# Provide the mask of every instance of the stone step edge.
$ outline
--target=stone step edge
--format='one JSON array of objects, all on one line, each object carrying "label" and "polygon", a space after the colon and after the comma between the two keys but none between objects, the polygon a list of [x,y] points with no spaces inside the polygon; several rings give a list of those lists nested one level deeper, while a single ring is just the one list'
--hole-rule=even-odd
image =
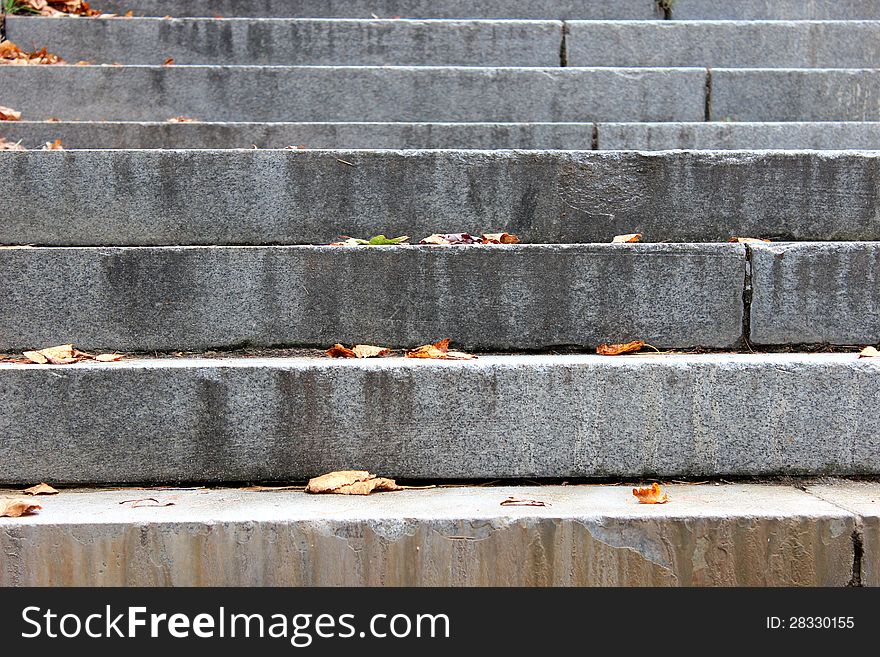
[{"label": "stone step edge", "polygon": [[[36,516],[0,520],[0,586],[139,585],[557,585],[805,585],[818,586],[877,585],[880,541],[880,484],[836,481],[788,485],[735,484],[663,485],[671,499],[665,505],[638,505],[628,486],[459,487],[380,493],[365,497],[306,494],[300,491],[250,491],[237,489],[143,490],[63,490],[58,496],[30,498],[43,507]],[[501,506],[509,498],[540,501],[547,506]],[[0,491],[0,500],[15,495],[14,491]],[[105,559],[110,550],[117,558]]]}]

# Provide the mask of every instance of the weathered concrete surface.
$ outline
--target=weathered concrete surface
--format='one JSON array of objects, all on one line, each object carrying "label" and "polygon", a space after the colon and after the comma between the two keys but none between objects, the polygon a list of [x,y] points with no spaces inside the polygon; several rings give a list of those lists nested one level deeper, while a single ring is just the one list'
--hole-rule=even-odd
[{"label": "weathered concrete surface", "polygon": [[672,9],[672,17],[677,20],[696,19],[722,19],[745,20],[775,19],[784,20],[851,20],[880,19],[880,5],[874,0],[736,0],[727,2],[716,0],[675,0]]},{"label": "weathered concrete surface", "polygon": [[812,485],[805,488],[809,493],[858,515],[858,531],[863,551],[861,559],[860,582],[863,586],[880,586],[880,484],[873,482],[855,482],[838,481],[831,483]]},{"label": "weathered concrete surface", "polygon": [[477,18],[522,19],[607,18],[636,19],[663,18],[663,13],[657,7],[656,0],[605,0],[600,2],[579,0],[556,0],[541,2],[526,0],[423,0],[265,0],[259,2],[244,2],[238,0],[125,0],[101,0],[101,11],[123,13],[132,10],[139,16],[199,16],[212,18],[216,16],[298,17],[383,18]]},{"label": "weathered concrete surface", "polygon": [[0,82],[5,104],[22,112],[24,119],[111,120],[164,120],[181,115],[208,121],[454,121],[506,122],[663,121],[699,121],[705,117],[705,71],[700,69],[401,67],[320,67],[104,66],[5,66],[0,69]]},{"label": "weathered concrete surface", "polygon": [[711,73],[711,120],[759,121],[880,121],[880,69],[713,69]]},{"label": "weathered concrete surface", "polygon": [[642,339],[660,347],[730,347],[740,341],[745,252],[741,245],[605,244],[447,247],[187,247],[145,248],[0,248],[0,350],[74,342],[82,348],[105,347],[127,350],[197,350],[234,345],[328,345],[345,342],[415,346],[447,336],[468,347],[490,349],[528,349],[570,344],[592,348],[602,342]]},{"label": "weathered concrete surface", "polygon": [[[37,516],[0,520],[0,585],[5,586],[643,586],[842,586],[849,582],[852,570],[855,515],[791,487],[747,485],[668,487],[674,503],[652,506],[638,505],[627,486],[457,488],[377,494],[369,497],[311,496],[301,492],[187,491],[72,491],[39,500],[44,508]],[[500,507],[500,503],[510,495],[546,501],[547,507]],[[132,508],[119,502],[147,496],[174,506]]]},{"label": "weathered concrete surface", "polygon": [[846,21],[828,22],[806,21],[764,22],[744,21],[573,21],[568,23],[567,66],[698,66],[744,68],[870,68],[880,65],[880,21]]},{"label": "weathered concrete surface", "polygon": [[236,123],[98,122],[59,122],[17,121],[0,124],[0,135],[11,141],[20,141],[28,148],[37,148],[60,138],[65,148],[94,149],[228,149],[306,147],[313,149],[536,149],[591,150],[595,125],[590,123]]},{"label": "weathered concrete surface", "polygon": [[[792,122],[773,123],[751,122],[712,122],[708,123],[603,123],[597,125],[598,147],[602,149],[664,150],[670,149],[880,149],[880,122]],[[45,139],[31,139],[31,142],[39,144],[48,140],[52,133],[50,127],[39,134],[46,135]]]},{"label": "weathered concrete surface", "polygon": [[0,229],[0,244],[92,245],[328,243],[341,235],[411,235],[415,240],[435,232],[507,230],[527,241],[545,243],[606,242],[619,234],[642,232],[646,241],[725,241],[732,236],[759,236],[776,239],[880,239],[880,154],[875,152],[623,153],[568,152],[360,151],[265,151],[137,152],[104,151],[0,153],[0,197],[17,199],[5,207]]},{"label": "weathered concrete surface", "polygon": [[209,482],[303,480],[322,472],[357,467],[406,478],[459,479],[680,476],[851,475],[880,473],[880,416],[868,411],[880,403],[880,364],[851,353],[601,357],[593,355],[541,356],[484,356],[472,361],[423,361],[401,358],[353,361],[307,358],[161,359],[67,366],[0,365],[0,433],[3,437],[0,481],[75,483],[199,481]]},{"label": "weathered concrete surface", "polygon": [[755,245],[752,249],[752,275],[753,297],[751,308],[751,341],[757,344],[791,344],[824,343],[847,345],[880,344],[880,243],[823,243]]},{"label": "weathered concrete surface", "polygon": [[255,65],[408,65],[489,66],[559,66],[563,24],[558,21],[444,21],[272,19],[228,20],[201,19],[121,18],[70,20],[14,16],[7,19],[6,37],[23,48],[44,47],[71,63],[84,60],[97,64],[117,63],[159,65],[171,56],[177,64]]}]

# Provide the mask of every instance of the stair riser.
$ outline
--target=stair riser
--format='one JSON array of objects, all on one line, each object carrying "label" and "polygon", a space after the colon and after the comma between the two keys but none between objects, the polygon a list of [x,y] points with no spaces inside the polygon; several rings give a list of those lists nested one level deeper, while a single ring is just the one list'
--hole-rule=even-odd
[{"label": "stair riser", "polygon": [[70,63],[84,60],[97,64],[119,63],[161,65],[170,57],[177,64],[256,65],[416,65],[487,66],[559,66],[563,24],[557,21],[525,22],[512,21],[464,22],[273,20],[234,21],[139,19],[100,19],[65,21],[48,18],[11,17],[7,20],[6,37],[23,48],[46,47]]},{"label": "stair riser", "polygon": [[[0,250],[0,349],[14,350],[73,341],[82,348],[108,348],[133,351],[205,349],[241,345],[331,345],[337,342],[415,346],[447,337],[471,349],[530,349],[569,344],[595,348],[600,343],[642,339],[658,346],[732,347],[741,339],[745,248],[737,245],[606,245],[585,246],[348,248],[344,247],[15,249]],[[51,305],[32,301],[52,298]]]},{"label": "stair riser", "polygon": [[[135,491],[68,492],[44,501],[41,514],[30,518],[0,521],[0,585],[7,586],[632,586],[845,586],[852,578],[857,516],[793,488],[749,486],[670,488],[674,502],[666,507],[638,507],[626,487],[444,489],[380,494],[369,498],[313,497],[297,492],[187,491],[139,491],[175,506],[133,508],[119,503],[137,498]],[[500,507],[500,502],[509,496],[546,500],[550,506],[539,508]]]},{"label": "stair riser", "polygon": [[608,242],[617,234],[641,232],[646,241],[725,241],[735,235],[800,240],[872,240],[880,238],[880,208],[876,192],[880,182],[880,157],[872,153],[573,153],[459,152],[251,151],[235,152],[52,152],[0,153],[0,197],[17,200],[5,208],[0,230],[0,244],[87,245],[261,244],[327,243],[341,236],[408,235],[417,240],[435,232],[513,232],[526,242]]},{"label": "stair riser", "polygon": [[161,360],[56,367],[0,364],[0,432],[4,437],[4,457],[0,463],[0,481],[13,484],[47,480],[54,483],[296,481],[337,469],[361,468],[396,477],[428,479],[701,477],[794,475],[880,475],[880,419],[868,410],[880,404],[880,369],[875,362],[850,355],[701,356],[604,358],[596,356],[484,357],[471,362],[400,359],[345,361],[318,359]]},{"label": "stair riser", "polygon": [[752,20],[848,20],[880,19],[880,5],[874,0],[736,0],[732,2],[720,2],[716,0],[674,0],[671,13],[673,18],[679,20],[709,19]]}]

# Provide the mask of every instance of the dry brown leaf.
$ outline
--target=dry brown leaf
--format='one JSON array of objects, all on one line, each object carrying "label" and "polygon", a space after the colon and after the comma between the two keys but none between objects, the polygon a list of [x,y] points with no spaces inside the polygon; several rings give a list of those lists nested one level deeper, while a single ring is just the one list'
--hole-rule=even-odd
[{"label": "dry brown leaf", "polygon": [[28,501],[12,499],[13,500],[0,500],[0,517],[6,517],[15,518],[27,515],[30,515],[43,508],[39,505]]},{"label": "dry brown leaf", "polygon": [[336,471],[311,479],[306,487],[305,492],[315,494],[325,493],[351,495],[367,495],[375,491],[389,491],[402,490],[402,487],[398,486],[394,480],[375,476],[367,471]]},{"label": "dry brown leaf", "polygon": [[52,495],[57,494],[60,492],[51,486],[45,483],[39,483],[39,484],[26,489],[23,492],[29,495]]},{"label": "dry brown leaf", "polygon": [[512,506],[535,507],[544,507],[549,505],[542,501],[537,500],[516,498],[511,496],[501,502],[501,506]]},{"label": "dry brown leaf", "polygon": [[103,354],[99,354],[95,356],[94,360],[101,362],[114,362],[122,360],[125,357],[121,354],[111,353],[107,353]]},{"label": "dry brown leaf", "polygon": [[762,244],[771,243],[771,241],[766,239],[745,237],[732,237],[729,241],[730,243],[751,244]]},{"label": "dry brown leaf", "polygon": [[36,350],[27,351],[22,354],[28,362],[39,364],[46,364],[63,365],[70,364],[86,360],[94,360],[104,362],[118,361],[124,357],[120,354],[106,354],[94,355],[77,349],[71,344]]},{"label": "dry brown leaf", "polygon": [[53,150],[61,151],[65,150],[62,145],[61,139],[57,139],[53,142],[47,142],[41,150],[48,151],[55,151]]},{"label": "dry brown leaf", "polygon": [[446,338],[436,343],[421,346],[412,350],[406,352],[406,358],[435,359],[458,360],[466,360],[474,359],[478,358],[474,355],[459,351],[449,351],[450,338]]},{"label": "dry brown leaf", "polygon": [[625,243],[635,243],[640,242],[642,235],[641,233],[636,233],[632,234],[627,234],[615,236],[611,242],[620,244]]},{"label": "dry brown leaf", "polygon": [[100,16],[101,12],[91,9],[89,3],[82,0],[18,0],[18,4],[24,6],[29,7],[37,13],[43,16],[58,16],[66,14],[85,16]]},{"label": "dry brown leaf", "polygon": [[355,358],[357,357],[354,351],[338,343],[325,352],[328,357],[335,358]]},{"label": "dry brown leaf", "polygon": [[371,345],[354,345],[353,351],[358,358],[365,358],[384,357],[390,353],[390,348],[382,347]]},{"label": "dry brown leaf", "polygon": [[880,352],[872,346],[868,346],[861,350],[858,358],[867,358],[876,357],[880,356]]},{"label": "dry brown leaf", "polygon": [[163,62],[163,66],[170,66],[174,65],[174,58],[169,57]]},{"label": "dry brown leaf", "polygon": [[174,117],[167,120],[168,123],[195,123],[200,121],[194,118],[183,116],[177,116],[179,117]]},{"label": "dry brown leaf", "polygon": [[493,233],[491,234],[485,234],[481,235],[482,243],[485,244],[516,244],[520,243],[519,237],[508,233]]},{"label": "dry brown leaf", "polygon": [[655,482],[651,486],[645,487],[638,487],[633,489],[633,494],[641,504],[666,504],[669,500],[668,495],[662,491],[661,486]]},{"label": "dry brown leaf", "polygon": [[0,138],[0,151],[26,151],[27,149],[19,142],[10,142],[1,137]]},{"label": "dry brown leaf", "polygon": [[0,106],[0,121],[17,121],[21,119],[21,112],[5,106]]},{"label": "dry brown leaf", "polygon": [[448,234],[434,234],[420,241],[419,244],[436,245],[462,245],[477,244],[481,243],[481,239],[473,236],[468,233],[450,233]]},{"label": "dry brown leaf", "polygon": [[604,343],[599,345],[596,352],[597,354],[605,356],[613,356],[640,351],[647,344],[643,341],[638,340],[621,344],[612,344]]},{"label": "dry brown leaf", "polygon": [[0,42],[0,65],[41,65],[64,64],[65,62],[58,56],[50,53],[44,48],[28,53],[21,50],[17,45],[10,41],[7,40]]}]

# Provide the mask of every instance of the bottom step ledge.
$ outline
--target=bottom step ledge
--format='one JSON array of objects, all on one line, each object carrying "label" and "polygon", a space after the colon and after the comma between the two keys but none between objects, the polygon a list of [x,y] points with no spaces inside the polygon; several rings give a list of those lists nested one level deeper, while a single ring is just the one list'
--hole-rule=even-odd
[{"label": "bottom step ledge", "polygon": [[[668,485],[669,504],[639,505],[627,486],[452,487],[376,494],[366,497],[306,494],[300,491],[252,491],[237,489],[165,489],[69,490],[56,496],[35,498],[44,507],[37,515],[0,519],[0,586],[151,586],[244,585],[369,586],[679,586],[844,586],[866,576],[877,578],[876,570],[853,577],[854,563],[877,562],[880,483],[839,482],[818,487],[816,494],[791,486],[751,484]],[[544,507],[501,506],[510,496],[544,502]],[[122,502],[147,498],[162,506],[137,506]],[[863,524],[873,532],[862,540],[858,533]],[[855,559],[855,544],[862,544],[860,559]],[[0,499],[12,496],[14,491],[0,491]]]}]

